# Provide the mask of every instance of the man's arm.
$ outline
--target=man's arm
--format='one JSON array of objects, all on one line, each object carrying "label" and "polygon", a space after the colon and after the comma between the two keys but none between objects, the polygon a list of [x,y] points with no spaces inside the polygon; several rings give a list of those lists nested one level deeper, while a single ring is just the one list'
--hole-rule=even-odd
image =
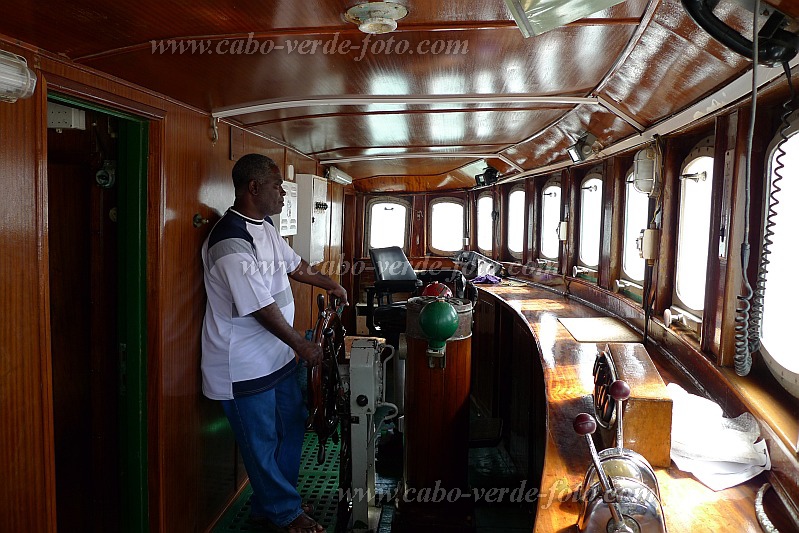
[{"label": "man's arm", "polygon": [[321,348],[316,344],[306,339],[286,321],[277,304],[272,303],[252,313],[252,316],[256,318],[261,325],[290,347],[295,350],[298,356],[312,366],[321,362],[323,354]]},{"label": "man's arm", "polygon": [[340,305],[348,305],[346,290],[339,284],[327,276],[319,272],[311,266],[305,260],[301,260],[300,264],[297,269],[290,273],[289,277],[295,281],[315,286],[326,290],[330,295],[340,298]]}]

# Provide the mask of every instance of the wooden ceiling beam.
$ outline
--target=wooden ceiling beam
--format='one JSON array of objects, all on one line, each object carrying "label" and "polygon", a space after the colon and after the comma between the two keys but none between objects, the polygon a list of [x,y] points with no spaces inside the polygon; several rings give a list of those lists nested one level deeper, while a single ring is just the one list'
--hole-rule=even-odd
[{"label": "wooden ceiling beam", "polygon": [[[492,150],[496,149],[503,150],[509,145],[503,144],[487,144],[483,143],[475,144],[461,143],[456,145],[435,145],[425,144],[395,145],[344,146],[337,147],[313,152],[308,152],[307,155],[317,158],[324,157],[322,154],[333,152],[352,150],[382,150],[405,149],[411,150],[424,149],[446,149],[452,146],[463,147],[484,147]],[[441,153],[455,153],[454,151],[448,152],[442,152],[430,151],[430,155]],[[471,151],[471,153],[483,153],[478,150]],[[484,152],[487,154],[492,154],[497,152]],[[391,154],[374,154],[377,155],[393,155]],[[334,159],[334,157],[327,157],[327,159]]]},{"label": "wooden ceiling beam", "polygon": [[521,173],[524,169],[502,154],[491,154],[454,152],[440,153],[427,153],[408,153],[385,155],[363,156],[322,160],[320,164],[325,165],[369,161],[389,160],[402,159],[424,159],[447,158],[459,158],[463,159],[467,158],[484,159],[499,159]]},{"label": "wooden ceiling beam", "polygon": [[219,118],[230,117],[265,111],[315,106],[361,106],[379,104],[389,104],[406,105],[443,104],[516,103],[554,105],[562,104],[569,105],[601,105],[595,96],[539,96],[523,94],[459,94],[457,95],[357,95],[324,97],[293,100],[277,100],[219,109],[212,112],[212,116]]},{"label": "wooden ceiling beam", "polygon": [[319,118],[326,118],[348,116],[360,116],[391,115],[424,114],[452,113],[463,112],[504,112],[527,111],[539,111],[543,109],[555,109],[562,108],[567,109],[571,106],[567,104],[544,106],[503,107],[471,108],[429,109],[420,110],[414,109],[375,111],[324,113],[300,115],[246,123],[247,127],[256,127],[276,123],[280,123],[299,120],[311,120]]}]

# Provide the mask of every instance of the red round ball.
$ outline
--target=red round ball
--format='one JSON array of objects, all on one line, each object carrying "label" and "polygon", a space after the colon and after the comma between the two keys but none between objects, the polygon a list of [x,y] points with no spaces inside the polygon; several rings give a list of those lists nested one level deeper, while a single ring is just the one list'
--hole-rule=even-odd
[{"label": "red round ball", "polygon": [[617,380],[612,383],[609,388],[609,393],[612,398],[617,401],[624,401],[628,399],[631,393],[631,388],[625,381],[621,380]]},{"label": "red round ball", "polygon": [[449,287],[439,282],[433,282],[424,287],[421,294],[424,296],[440,297],[447,298],[452,297],[452,292]]},{"label": "red round ball", "polygon": [[593,416],[587,413],[579,413],[575,418],[573,423],[573,427],[576,433],[580,435],[585,435],[594,433],[596,429],[596,422]]}]

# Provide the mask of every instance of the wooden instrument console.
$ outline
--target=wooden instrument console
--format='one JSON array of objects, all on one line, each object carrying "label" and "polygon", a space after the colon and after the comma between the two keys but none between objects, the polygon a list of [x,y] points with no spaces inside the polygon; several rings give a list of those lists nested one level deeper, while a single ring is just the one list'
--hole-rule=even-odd
[{"label": "wooden instrument console", "polygon": [[669,467],[671,461],[670,456],[672,418],[672,401],[666,390],[665,384],[643,345],[639,343],[608,343],[598,353],[594,368],[594,402],[597,420],[602,429],[600,433],[603,447],[615,446],[616,403],[608,392],[610,384],[617,380],[623,380],[629,384],[632,393],[624,406],[624,424],[625,446],[639,453],[654,466]]}]

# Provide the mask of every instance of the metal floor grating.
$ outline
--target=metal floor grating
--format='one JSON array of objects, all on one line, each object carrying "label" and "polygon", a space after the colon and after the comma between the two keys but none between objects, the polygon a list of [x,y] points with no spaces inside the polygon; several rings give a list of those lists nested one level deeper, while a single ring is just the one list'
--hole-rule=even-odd
[{"label": "metal floor grating", "polygon": [[[327,531],[335,531],[336,526],[338,495],[338,476],[340,461],[340,444],[334,444],[329,438],[326,447],[326,462],[322,465],[317,465],[318,441],[315,433],[307,432],[304,439],[299,478],[298,488],[304,502],[312,504],[314,508],[313,516],[320,523],[326,527]],[[214,528],[212,533],[263,531],[263,528],[254,525],[249,522],[251,487],[248,485],[239,497],[230,507]]]}]

